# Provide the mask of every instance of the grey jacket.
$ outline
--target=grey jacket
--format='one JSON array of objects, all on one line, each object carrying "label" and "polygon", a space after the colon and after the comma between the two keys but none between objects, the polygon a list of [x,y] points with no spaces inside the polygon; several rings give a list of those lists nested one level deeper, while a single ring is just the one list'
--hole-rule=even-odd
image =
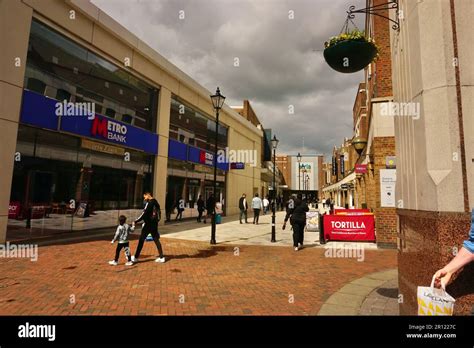
[{"label": "grey jacket", "polygon": [[123,224],[125,225],[120,225],[118,226],[114,237],[113,240],[114,241],[118,240],[119,243],[127,243],[129,234],[133,232],[135,228],[134,226],[131,226],[127,224]]}]

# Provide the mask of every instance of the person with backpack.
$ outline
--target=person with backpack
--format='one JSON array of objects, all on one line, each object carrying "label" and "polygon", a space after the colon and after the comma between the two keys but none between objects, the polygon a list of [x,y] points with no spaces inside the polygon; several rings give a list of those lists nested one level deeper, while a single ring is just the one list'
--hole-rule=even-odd
[{"label": "person with backpack", "polygon": [[143,221],[141,234],[139,240],[137,248],[134,256],[132,256],[132,262],[137,262],[141,252],[145,240],[150,233],[156,245],[159,255],[155,262],[165,263],[165,259],[160,241],[160,236],[158,230],[158,223],[161,218],[161,213],[160,206],[157,200],[152,196],[150,192],[145,192],[143,196],[144,198],[145,206],[141,215],[135,220],[135,224]]},{"label": "person with backpack", "polygon": [[292,226],[293,230],[293,246],[295,251],[299,250],[303,247],[304,237],[304,231],[306,224],[306,214],[309,210],[308,206],[302,199],[302,195],[298,193],[297,198],[294,202],[294,209],[289,213],[287,211],[287,217],[285,217],[285,225],[287,220],[288,214],[290,217],[290,222]]},{"label": "person with backpack", "polygon": [[185,209],[185,202],[183,198],[181,197],[179,197],[177,201],[178,202],[177,209],[177,213],[176,220],[182,220],[182,215]]}]

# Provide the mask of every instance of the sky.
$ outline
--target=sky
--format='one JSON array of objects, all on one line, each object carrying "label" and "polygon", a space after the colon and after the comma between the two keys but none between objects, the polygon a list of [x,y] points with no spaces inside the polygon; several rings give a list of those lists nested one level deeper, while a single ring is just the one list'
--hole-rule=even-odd
[{"label": "sky", "polygon": [[[363,73],[344,74],[334,71],[325,63],[322,52],[328,38],[339,34],[344,23],[349,5],[355,5],[356,9],[365,7],[365,0],[92,0],[93,3],[195,80],[213,93],[218,85],[229,106],[242,106],[244,98],[249,100],[264,128],[271,129],[280,141],[277,152],[291,155],[297,153],[330,155],[334,146],[342,143],[344,137],[352,137],[352,110],[359,82],[363,82]],[[364,29],[364,15],[356,15],[354,22],[360,29]]]}]

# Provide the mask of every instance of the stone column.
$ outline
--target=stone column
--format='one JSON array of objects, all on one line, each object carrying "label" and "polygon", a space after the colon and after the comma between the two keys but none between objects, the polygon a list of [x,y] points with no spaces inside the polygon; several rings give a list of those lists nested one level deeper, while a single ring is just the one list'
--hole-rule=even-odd
[{"label": "stone column", "polygon": [[24,78],[32,13],[32,9],[19,1],[0,1],[0,46],[2,50],[0,57],[0,129],[2,129],[2,137],[0,149],[0,162],[2,166],[0,178],[0,243],[5,243],[6,235],[8,219],[8,211],[14,164],[14,156],[16,147]]},{"label": "stone column", "polygon": [[[158,154],[155,159],[153,186],[154,195],[160,204],[162,212],[162,217],[166,217],[165,212],[166,188],[167,179],[168,157],[169,133],[171,98],[171,91],[163,87],[159,91],[158,113],[157,132],[159,136],[159,145]],[[164,224],[165,219],[162,218],[160,224]]]},{"label": "stone column", "polygon": [[[399,290],[404,300],[400,307],[400,314],[417,314],[416,286],[428,286],[434,273],[452,259],[468,236],[470,224],[470,210],[474,208],[474,171],[472,160],[474,156],[473,122],[474,68],[472,61],[474,57],[472,21],[474,9],[471,1],[454,0],[419,3],[404,0],[410,17],[401,22],[400,36],[392,33],[394,96],[396,102],[417,102],[421,109],[418,117],[395,117],[395,126],[397,166],[397,192],[399,227]],[[474,265],[470,264],[456,274],[446,291],[456,299],[454,315],[470,314],[474,303]]]}]

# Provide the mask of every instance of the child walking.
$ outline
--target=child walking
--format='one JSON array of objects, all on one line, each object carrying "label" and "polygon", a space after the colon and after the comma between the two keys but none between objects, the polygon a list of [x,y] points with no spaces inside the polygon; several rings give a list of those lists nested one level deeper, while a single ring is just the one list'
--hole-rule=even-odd
[{"label": "child walking", "polygon": [[129,266],[133,265],[131,258],[131,256],[128,238],[129,234],[133,232],[135,228],[134,223],[130,226],[124,222],[126,222],[126,218],[123,214],[119,218],[119,226],[118,226],[114,237],[111,243],[113,244],[117,239],[118,242],[115,255],[115,259],[109,262],[110,265],[116,266],[118,263],[119,255],[122,248],[126,249],[125,250],[125,254],[128,260],[124,265]]}]

